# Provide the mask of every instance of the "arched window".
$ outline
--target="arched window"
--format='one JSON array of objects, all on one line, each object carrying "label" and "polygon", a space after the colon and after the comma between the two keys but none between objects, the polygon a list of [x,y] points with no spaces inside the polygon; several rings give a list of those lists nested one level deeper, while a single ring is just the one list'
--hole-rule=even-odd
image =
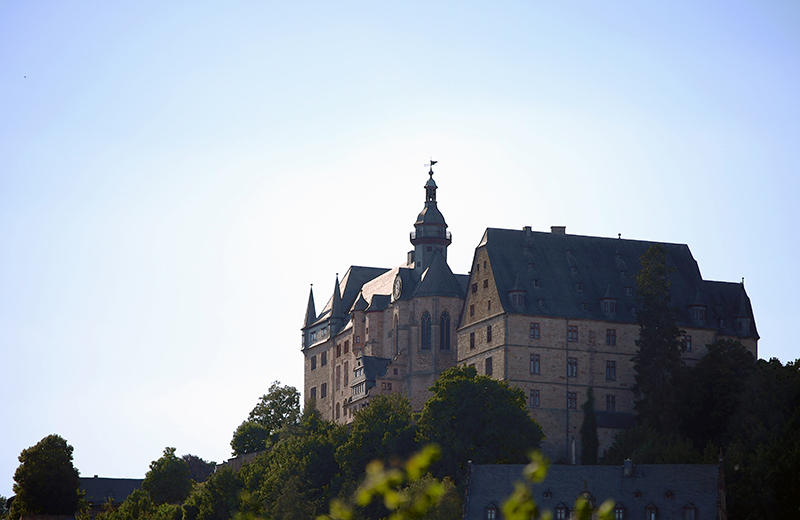
[{"label": "arched window", "polygon": [[431,316],[428,311],[424,311],[421,318],[421,350],[431,350]]},{"label": "arched window", "polygon": [[440,320],[440,350],[450,350],[450,330],[451,320],[448,312],[444,311],[441,315]]}]

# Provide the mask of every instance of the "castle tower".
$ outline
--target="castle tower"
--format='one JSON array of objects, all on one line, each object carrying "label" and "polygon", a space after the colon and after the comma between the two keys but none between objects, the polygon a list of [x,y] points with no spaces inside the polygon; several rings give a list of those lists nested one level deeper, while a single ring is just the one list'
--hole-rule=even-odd
[{"label": "castle tower", "polygon": [[413,262],[415,273],[420,274],[428,266],[436,251],[440,253],[446,262],[447,256],[447,248],[451,242],[451,234],[447,230],[447,225],[443,216],[437,207],[436,196],[437,185],[433,179],[433,172],[432,167],[437,161],[431,161],[429,174],[430,178],[425,185],[425,205],[414,224],[415,230],[410,236],[410,242],[414,245]]}]

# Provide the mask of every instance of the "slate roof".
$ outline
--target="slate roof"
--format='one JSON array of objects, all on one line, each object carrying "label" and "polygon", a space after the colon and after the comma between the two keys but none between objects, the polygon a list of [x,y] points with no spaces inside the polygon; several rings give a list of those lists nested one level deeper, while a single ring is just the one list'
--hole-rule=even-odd
[{"label": "slate roof", "polygon": [[[507,292],[513,288],[523,288],[526,294],[523,313],[528,314],[629,322],[635,322],[636,273],[641,269],[640,256],[656,242],[518,230],[487,228],[478,247],[485,247],[504,309],[510,312],[521,312],[512,306]],[[704,326],[692,322],[688,306],[699,303],[707,307],[705,326],[715,329],[721,317],[730,326],[732,336],[736,315],[746,311],[751,329],[741,336],[757,337],[751,307],[742,284],[704,281],[697,264],[686,244],[659,243],[667,250],[667,264],[676,269],[670,274],[671,286],[670,291],[671,303],[678,309],[678,326]],[[602,298],[616,299],[616,311],[613,315],[603,314]]]},{"label": "slate roof", "polygon": [[[388,271],[389,270],[385,268],[363,267],[359,266],[351,266],[338,285],[343,310],[344,309],[350,309],[354,303],[364,283]],[[313,324],[308,324],[303,328],[306,328],[331,318],[331,313],[334,302],[334,296],[333,293],[325,306],[320,312]]]},{"label": "slate roof", "polygon": [[[552,510],[562,502],[571,509],[580,493],[589,492],[599,507],[608,497],[625,507],[627,520],[645,519],[645,506],[652,503],[658,508],[658,519],[663,520],[684,518],[684,507],[690,503],[697,508],[696,518],[716,518],[718,490],[719,467],[715,465],[667,464],[663,465],[634,465],[630,476],[624,476],[622,466],[585,466],[551,465],[544,483],[531,485],[533,496],[540,508]],[[521,476],[525,465],[471,465],[466,504],[465,520],[485,520],[485,510],[492,504],[499,506],[513,491],[515,482],[526,480]],[[548,499],[545,492],[550,492]]]},{"label": "slate roof", "polygon": [[118,504],[122,502],[135,490],[141,488],[144,479],[114,478],[101,478],[97,477],[89,478],[80,477],[80,489],[85,491],[85,498],[89,503],[94,505],[106,503],[110,499]]},{"label": "slate roof", "polygon": [[421,275],[419,284],[413,292],[414,297],[431,296],[438,296],[463,298],[465,293],[464,289],[450,269],[443,256],[437,249],[432,258],[430,263]]}]

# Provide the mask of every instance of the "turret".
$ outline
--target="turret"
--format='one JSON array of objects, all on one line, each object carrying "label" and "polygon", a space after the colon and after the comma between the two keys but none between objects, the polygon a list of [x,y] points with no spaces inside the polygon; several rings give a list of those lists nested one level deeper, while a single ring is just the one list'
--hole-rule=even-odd
[{"label": "turret", "polygon": [[414,225],[415,231],[411,233],[410,240],[414,247],[413,259],[415,272],[420,275],[433,257],[437,249],[446,261],[447,257],[447,248],[451,242],[451,235],[447,230],[447,224],[437,206],[436,195],[437,186],[432,177],[434,173],[432,167],[437,161],[431,161],[429,179],[425,185],[425,204]]}]

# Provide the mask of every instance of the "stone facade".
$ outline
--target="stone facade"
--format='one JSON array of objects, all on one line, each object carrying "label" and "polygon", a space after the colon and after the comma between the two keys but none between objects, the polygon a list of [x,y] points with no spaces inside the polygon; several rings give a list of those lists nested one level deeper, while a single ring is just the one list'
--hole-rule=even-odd
[{"label": "stone facade", "polygon": [[[304,398],[314,400],[325,418],[345,423],[374,396],[397,391],[408,396],[415,411],[420,411],[438,374],[457,363],[476,366],[478,373],[509,381],[524,391],[530,413],[540,423],[546,436],[542,449],[552,460],[568,462],[579,460],[582,411],[588,389],[593,387],[601,454],[619,430],[633,425],[633,362],[638,335],[635,278],[641,256],[653,242],[567,235],[565,227],[553,227],[549,233],[523,230],[487,229],[476,249],[469,275],[453,275],[445,261],[451,236],[436,203],[436,188],[432,173],[425,187],[426,199],[410,239],[414,247],[404,264],[391,269],[352,266],[340,281],[337,275],[334,291],[323,310],[317,315],[311,292],[303,330],[303,351],[305,359]],[[687,245],[660,244],[667,249],[667,261],[671,268],[671,300],[679,311],[679,325],[685,335],[685,362],[695,365],[705,353],[705,346],[719,338],[739,339],[757,357],[757,333],[750,303],[742,284],[703,280]]]}]

